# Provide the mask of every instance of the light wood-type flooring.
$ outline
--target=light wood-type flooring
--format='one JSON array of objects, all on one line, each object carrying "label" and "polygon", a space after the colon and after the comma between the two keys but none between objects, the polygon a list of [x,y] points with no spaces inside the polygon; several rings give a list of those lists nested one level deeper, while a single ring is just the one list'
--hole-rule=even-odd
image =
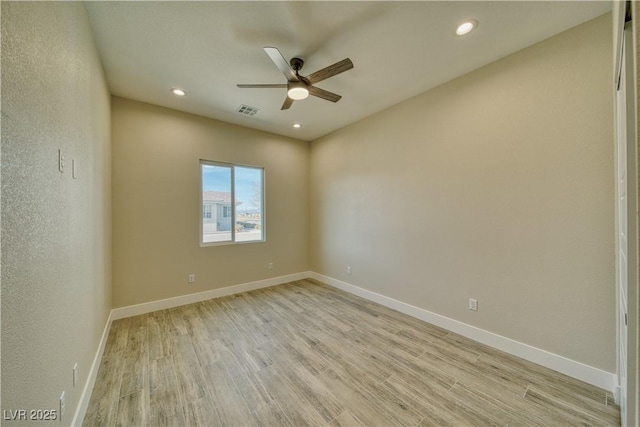
[{"label": "light wood-type flooring", "polygon": [[309,279],[115,321],[112,325],[90,403],[84,421],[84,426],[255,426],[360,426],[501,426],[620,425],[619,410],[607,392],[529,362],[519,359],[374,303]]}]

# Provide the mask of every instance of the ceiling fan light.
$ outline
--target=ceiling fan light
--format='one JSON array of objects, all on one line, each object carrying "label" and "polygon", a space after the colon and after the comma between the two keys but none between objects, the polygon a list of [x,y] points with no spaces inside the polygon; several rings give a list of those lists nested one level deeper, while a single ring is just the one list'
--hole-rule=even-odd
[{"label": "ceiling fan light", "polygon": [[304,99],[308,97],[309,93],[308,89],[301,87],[297,86],[299,87],[293,87],[289,88],[287,93],[289,98],[293,99],[294,100],[300,100]]}]

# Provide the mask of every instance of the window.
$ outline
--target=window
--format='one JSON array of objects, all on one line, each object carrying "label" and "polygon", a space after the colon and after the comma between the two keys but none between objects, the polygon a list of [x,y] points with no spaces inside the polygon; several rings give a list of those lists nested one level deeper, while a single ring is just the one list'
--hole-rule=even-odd
[{"label": "window", "polygon": [[207,204],[203,205],[203,218],[208,219],[212,218],[211,217],[211,205]]},{"label": "window", "polygon": [[225,163],[201,160],[200,164],[201,180],[201,201],[202,215],[200,219],[201,231],[200,241],[201,245],[207,245],[264,241],[264,169],[258,167],[242,166]]}]

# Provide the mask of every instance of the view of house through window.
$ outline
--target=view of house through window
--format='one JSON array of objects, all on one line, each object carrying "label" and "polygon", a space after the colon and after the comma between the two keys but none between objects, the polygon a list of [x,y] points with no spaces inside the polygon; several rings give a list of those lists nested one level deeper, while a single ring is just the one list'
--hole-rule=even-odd
[{"label": "view of house through window", "polygon": [[264,241],[263,213],[264,201],[263,178],[264,172],[262,168],[235,165],[201,160],[200,164],[202,189],[201,202],[202,211],[201,222],[201,244],[228,242]]}]

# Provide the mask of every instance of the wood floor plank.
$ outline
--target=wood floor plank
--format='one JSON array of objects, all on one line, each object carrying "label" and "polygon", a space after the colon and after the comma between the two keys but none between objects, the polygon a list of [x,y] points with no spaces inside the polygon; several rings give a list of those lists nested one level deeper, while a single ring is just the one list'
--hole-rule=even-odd
[{"label": "wood floor plank", "polygon": [[125,349],[128,341],[128,337],[130,320],[128,317],[124,319],[117,319],[112,322],[104,352],[103,358],[108,358],[113,355],[122,353]]},{"label": "wood floor plank", "polygon": [[116,423],[116,427],[131,426],[143,426],[149,424],[149,395],[148,390],[144,389],[124,396],[119,399],[118,412]]},{"label": "wood floor plank", "polygon": [[[314,352],[310,347],[306,346],[302,343],[293,340],[288,342],[280,343],[277,346],[269,345],[263,347],[267,349],[271,349],[270,354],[272,354],[274,360],[284,360],[302,365],[303,366],[315,375],[325,370],[330,363],[323,357]],[[281,356],[280,356],[276,353],[281,353]]]},{"label": "wood floor plank", "polygon": [[169,335],[183,335],[187,334],[187,329],[184,323],[184,319],[182,314],[184,309],[184,306],[169,309],[168,319],[169,319],[168,331],[167,331]]},{"label": "wood floor plank", "polygon": [[254,345],[251,340],[247,340],[242,337],[238,336],[234,340],[230,341],[226,340],[222,342],[223,346],[234,354],[241,368],[246,372],[249,377],[251,373],[256,373],[265,367],[270,366],[273,362],[269,351],[267,350],[268,346]]},{"label": "wood floor plank", "polygon": [[342,346],[336,345],[336,342],[325,338],[319,343],[311,347],[312,352],[319,354],[327,360],[332,360],[331,367],[340,367],[360,376],[363,382],[370,383],[374,385],[382,382],[392,374],[386,369],[380,367],[380,364],[371,364],[365,363],[365,356],[358,352],[356,346],[349,349]]},{"label": "wood floor plank", "polygon": [[543,384],[552,385],[561,388],[568,393],[583,397],[591,400],[595,403],[599,403],[606,402],[606,396],[607,392],[594,386],[525,360],[507,354],[494,349],[489,348],[485,354],[481,356],[480,361],[493,360],[498,364],[501,371],[510,373],[519,372],[521,376],[526,377],[530,383],[534,383],[541,388]]},{"label": "wood floor plank", "polygon": [[[185,420],[184,424],[174,424],[174,426],[182,426],[180,425],[199,427],[203,427],[222,426],[227,424],[222,423],[218,415],[218,413],[211,398],[207,394],[205,396],[187,404],[184,410],[185,416]],[[254,424],[248,423],[246,425],[252,425]]]},{"label": "wood floor plank", "polygon": [[103,357],[96,379],[96,381],[83,423],[86,426],[115,426],[120,394],[120,388],[122,377],[122,373],[125,361],[123,357],[118,357],[113,351],[109,357]]},{"label": "wood floor plank", "polygon": [[526,387],[513,380],[509,376],[497,375],[493,372],[482,371],[475,364],[471,364],[465,361],[464,358],[456,356],[454,351],[443,354],[439,349],[428,349],[418,358],[430,365],[436,367],[446,373],[458,380],[463,381],[471,386],[489,394],[493,394],[506,395],[505,399],[510,399],[514,396],[522,396],[526,390]]},{"label": "wood floor plank", "polygon": [[319,380],[323,382],[327,388],[331,389],[341,401],[345,403],[349,411],[364,424],[368,426],[388,426],[395,425],[395,421],[386,414],[382,408],[378,408],[367,396],[362,394],[359,389],[359,384],[352,382],[347,375],[335,373],[332,369],[329,369],[317,376]]},{"label": "wood floor plank", "polygon": [[479,425],[495,425],[493,419],[485,412],[472,409],[462,400],[450,394],[448,390],[432,389],[421,384],[416,387],[415,381],[412,385],[398,377],[392,376],[380,386],[389,393],[396,395],[410,406],[419,412],[424,417],[419,425],[454,426]]},{"label": "wood floor plank", "polygon": [[547,425],[554,424],[582,425],[586,426],[603,425],[596,418],[592,417],[581,411],[570,406],[565,405],[549,396],[540,393],[529,388],[524,396],[525,400],[534,408],[539,409],[542,417],[545,421]]},{"label": "wood floor plank", "polygon": [[238,390],[243,397],[248,409],[253,412],[273,401],[272,395],[254,370],[239,362],[235,354],[228,350],[221,352],[219,363],[226,374],[231,376]]},{"label": "wood floor plank", "polygon": [[185,424],[184,409],[181,403],[180,389],[177,380],[173,364],[173,360],[171,356],[167,356],[162,358],[154,360],[150,363],[149,376],[149,387],[150,393],[149,400],[150,404],[149,416],[150,424],[156,426],[173,426]]},{"label": "wood floor plank", "polygon": [[148,356],[147,325],[147,315],[133,317],[130,320],[126,347],[122,355],[125,360],[124,362],[120,392],[120,397],[133,393],[139,392],[144,389],[148,381]]},{"label": "wood floor plank", "polygon": [[368,362],[374,364],[381,364],[387,368],[391,374],[397,376],[410,383],[414,383],[418,388],[422,385],[428,385],[430,389],[438,390],[440,392],[448,390],[454,385],[457,380],[455,376],[448,373],[446,367],[439,366],[421,358],[408,357],[406,353],[393,348],[387,348],[383,349],[373,346],[369,346],[363,353],[367,358]]},{"label": "wood floor plank", "polygon": [[187,332],[191,340],[191,344],[198,360],[201,366],[206,366],[215,363],[218,359],[218,348],[220,348],[220,344],[218,340],[210,340],[208,330],[205,325],[204,321],[196,307],[194,305],[185,307],[184,314],[184,321]]},{"label": "wood floor plank", "polygon": [[202,317],[210,337],[213,340],[218,340],[231,339],[237,330],[230,319],[218,307],[214,300],[208,300],[194,305]]},{"label": "wood floor plank", "polygon": [[232,372],[227,371],[221,361],[208,366],[204,370],[204,375],[206,378],[206,386],[214,408],[215,408],[222,425],[230,426],[247,425],[253,425],[251,412],[247,406],[241,392],[238,389],[234,381]]},{"label": "wood floor plank", "polygon": [[278,402],[273,401],[268,404],[263,406],[252,412],[255,424],[259,426],[290,427],[294,427],[294,426],[277,403]]},{"label": "wood floor plank", "polygon": [[173,345],[172,352],[173,357],[176,363],[183,363],[193,365],[200,365],[200,361],[194,349],[191,337],[187,334],[175,336],[172,341]]},{"label": "wood floor plank", "polygon": [[520,369],[512,369],[503,365],[486,361],[486,358],[481,358],[477,364],[480,370],[491,370],[504,377],[508,376],[512,380],[550,396],[587,413],[603,421],[603,423],[614,422],[614,424],[619,424],[620,408],[616,405],[609,405],[606,394],[601,392],[596,396],[601,398],[597,400],[589,392],[586,396],[583,390],[576,390],[576,384],[574,384],[575,379],[568,378],[564,381],[557,381],[541,373],[538,375],[531,375]]},{"label": "wood floor plank", "polygon": [[291,387],[287,380],[281,376],[272,365],[260,371],[259,375],[262,381],[271,391],[276,401],[286,416],[294,425],[299,426],[303,425],[316,426],[326,425],[326,422],[316,409],[305,399],[303,394]]},{"label": "wood floor plank", "polygon": [[[472,410],[477,414],[482,414],[486,419],[487,424],[506,426],[507,425],[523,425],[521,424],[544,426],[542,420],[534,418],[530,416],[525,420],[520,418],[518,412],[511,409],[514,405],[510,405],[504,404],[499,400],[477,390],[473,390],[462,382],[457,382],[448,393],[452,399],[457,399]],[[514,400],[519,398],[514,397]]]},{"label": "wood floor plank", "polygon": [[291,297],[281,291],[280,287],[274,287],[263,290],[265,294],[268,299],[273,305],[281,310],[294,313],[300,313],[304,312],[304,309],[300,307],[292,301]]},{"label": "wood floor plank", "polygon": [[[437,399],[426,398],[409,387],[396,377],[392,376],[379,386],[388,393],[396,395],[422,415],[423,419],[419,425],[452,426],[462,425],[462,420],[444,405],[439,405]],[[439,392],[437,396],[442,396],[442,400],[446,399],[446,392]]]},{"label": "wood floor plank", "polygon": [[482,426],[620,425],[619,411],[608,392],[515,357],[309,278],[286,284],[113,321],[83,426],[321,426]]},{"label": "wood floor plank", "polygon": [[345,410],[338,416],[334,420],[333,419],[329,425],[333,427],[345,427],[364,426],[364,424],[357,419],[349,410]]},{"label": "wood floor plank", "polygon": [[176,347],[172,356],[178,389],[179,389],[183,406],[196,401],[205,396],[204,377],[199,362],[191,344],[191,340],[189,336],[185,334],[178,337],[176,341]]},{"label": "wood floor plank", "polygon": [[168,327],[166,315],[167,315],[167,310],[163,310],[152,313],[149,313],[147,319],[147,336],[148,344],[149,360],[156,360],[170,355],[171,342],[167,334]]},{"label": "wood floor plank", "polygon": [[612,422],[619,423],[619,408],[605,405],[607,404],[588,404],[579,396],[565,393],[555,388],[546,388],[543,390],[539,389],[535,386],[531,386],[528,392],[536,393],[540,396],[544,396],[547,399],[558,403],[584,413],[590,418],[594,419],[600,424],[608,424]]},{"label": "wood floor plank", "polygon": [[286,379],[294,390],[305,398],[327,422],[331,421],[344,411],[344,406],[335,397],[333,393],[310,372],[302,366],[290,365],[288,366],[275,366],[276,369],[280,376]]},{"label": "wood floor plank", "polygon": [[[432,328],[434,329],[426,328],[416,329],[411,327],[403,326],[398,330],[397,335],[405,337],[407,339],[414,339],[420,342],[424,345],[428,346],[441,341],[445,335],[439,328]],[[393,320],[387,320],[391,322]]]}]

